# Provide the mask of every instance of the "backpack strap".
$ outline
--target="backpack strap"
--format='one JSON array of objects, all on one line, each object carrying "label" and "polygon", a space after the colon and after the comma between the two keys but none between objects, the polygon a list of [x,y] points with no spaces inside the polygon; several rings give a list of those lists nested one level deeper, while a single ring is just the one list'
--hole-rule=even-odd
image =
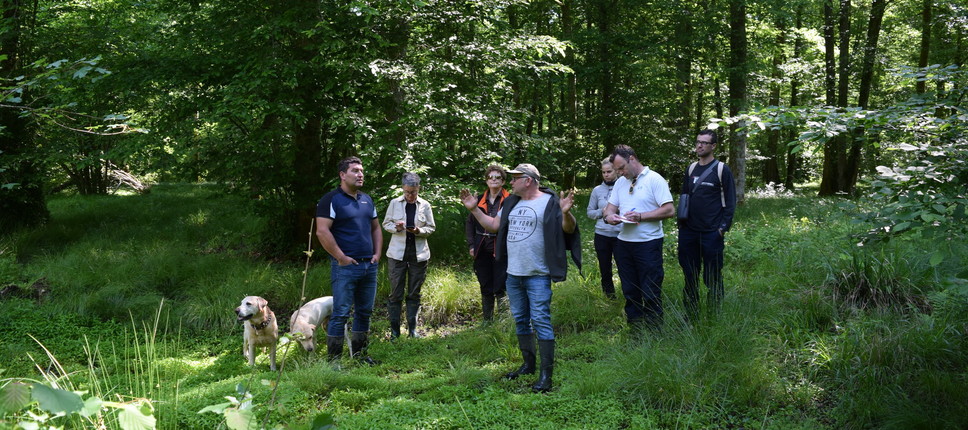
[{"label": "backpack strap", "polygon": [[721,192],[721,204],[724,209],[726,206],[724,191],[725,188],[722,183],[722,174],[724,169],[724,165],[721,161],[718,166],[718,177],[720,182]]}]

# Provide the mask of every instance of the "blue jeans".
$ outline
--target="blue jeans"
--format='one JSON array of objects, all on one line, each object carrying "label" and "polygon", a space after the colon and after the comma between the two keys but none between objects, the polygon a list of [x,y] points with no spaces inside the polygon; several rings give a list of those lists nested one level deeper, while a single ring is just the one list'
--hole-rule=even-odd
[{"label": "blue jeans", "polygon": [[664,277],[662,254],[663,238],[642,242],[630,242],[619,240],[615,248],[615,257],[622,286],[622,290],[626,300],[625,311],[629,323],[644,322],[650,326],[657,327],[661,325],[663,316],[661,288]]},{"label": "blue jeans", "polygon": [[698,313],[699,303],[699,277],[701,273],[708,290],[708,303],[713,311],[718,310],[721,303],[724,291],[722,273],[724,262],[724,239],[720,234],[718,230],[706,232],[695,231],[686,226],[680,226],[679,231],[678,254],[679,263],[683,271],[685,281],[684,292],[684,301],[686,309],[693,316]]},{"label": "blue jeans", "polygon": [[516,334],[521,335],[531,334],[537,332],[537,340],[554,340],[554,334],[551,322],[550,308],[552,296],[551,279],[549,275],[529,276],[517,276],[508,274],[506,283],[507,295],[509,299],[510,309],[516,323]]},{"label": "blue jeans", "polygon": [[351,308],[355,308],[352,328],[352,332],[369,332],[370,320],[375,300],[377,285],[377,273],[378,265],[371,263],[368,259],[355,264],[340,266],[334,259],[331,264],[331,278],[333,301],[333,310],[327,330],[327,336],[344,337],[344,326],[349,316]]}]

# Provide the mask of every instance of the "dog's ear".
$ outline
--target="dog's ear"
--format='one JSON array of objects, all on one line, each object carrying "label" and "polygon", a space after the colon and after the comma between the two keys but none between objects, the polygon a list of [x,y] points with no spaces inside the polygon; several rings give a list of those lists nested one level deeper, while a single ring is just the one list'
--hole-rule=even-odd
[{"label": "dog's ear", "polygon": [[263,309],[267,307],[267,300],[261,297],[257,297],[256,299],[256,303],[258,308]]}]

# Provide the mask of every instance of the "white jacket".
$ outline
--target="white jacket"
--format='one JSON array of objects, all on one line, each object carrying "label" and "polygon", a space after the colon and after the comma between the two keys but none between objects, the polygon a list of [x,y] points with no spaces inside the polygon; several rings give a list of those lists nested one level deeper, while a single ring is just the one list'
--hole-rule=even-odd
[{"label": "white jacket", "polygon": [[[406,221],[406,202],[403,195],[390,201],[384,220],[382,224],[384,229],[392,235],[386,252],[387,257],[402,261],[406,246],[406,230],[398,232],[396,230],[396,223],[400,221]],[[426,237],[433,233],[436,228],[431,206],[426,200],[418,197],[416,201],[415,226],[420,232],[415,234],[415,241],[417,261],[426,261],[431,257]]]}]

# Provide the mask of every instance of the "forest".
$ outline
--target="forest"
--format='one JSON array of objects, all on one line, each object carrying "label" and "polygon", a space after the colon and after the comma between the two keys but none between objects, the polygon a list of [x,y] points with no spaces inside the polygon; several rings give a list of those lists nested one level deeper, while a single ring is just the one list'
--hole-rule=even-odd
[{"label": "forest", "polygon": [[[968,74],[965,69],[968,5],[930,0],[272,0],[0,0],[0,305],[18,308],[13,330],[0,335],[0,427],[23,425],[112,428],[321,428],[331,424],[351,428],[964,428],[968,321],[968,274],[964,270],[968,182]],[[598,297],[591,234],[584,236],[585,269],[556,287],[554,325],[563,337],[561,389],[542,397],[495,378],[516,359],[510,316],[479,328],[474,282],[462,237],[465,212],[457,199],[459,188],[482,188],[483,166],[534,163],[555,190],[578,189],[578,207],[587,203],[589,189],[601,182],[599,162],[621,143],[636,149],[645,165],[676,185],[692,160],[695,136],[707,127],[721,134],[716,156],[735,173],[738,230],[727,240],[725,316],[704,326],[670,330],[662,336],[631,344],[622,328],[621,306]],[[428,284],[436,288],[423,309],[428,338],[374,346],[390,367],[335,371],[319,360],[288,351],[289,375],[245,367],[231,310],[245,294],[266,295],[281,314],[329,291],[325,251],[306,237],[318,198],[337,185],[336,163],[351,154],[364,160],[367,191],[381,213],[399,194],[401,173],[418,172],[438,220]],[[664,295],[675,316],[682,282],[675,256],[675,223],[666,222]],[[50,407],[57,393],[77,391],[89,405],[82,414]],[[212,413],[196,414],[227,396],[235,403]],[[387,294],[386,275],[381,270],[377,307]],[[580,219],[583,233],[594,231],[591,220]]]}]

